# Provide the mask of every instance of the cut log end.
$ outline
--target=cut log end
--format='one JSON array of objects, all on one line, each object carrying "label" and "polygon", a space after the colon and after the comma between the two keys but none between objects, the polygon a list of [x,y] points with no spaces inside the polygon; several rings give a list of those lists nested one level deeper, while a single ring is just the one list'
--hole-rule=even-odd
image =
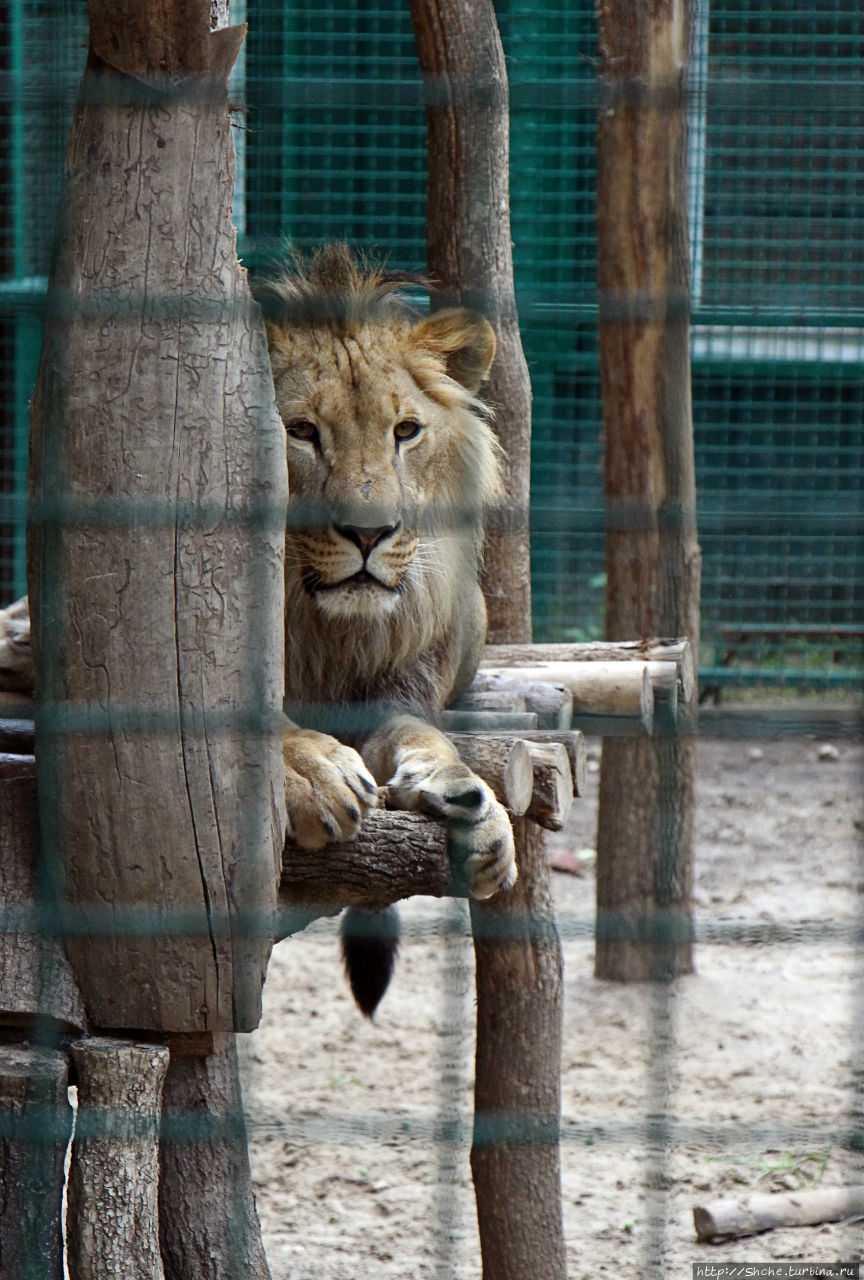
[{"label": "cut log end", "polygon": [[725,1198],[693,1209],[694,1224],[698,1241],[715,1241],[758,1234],[781,1227],[806,1226],[839,1221],[864,1214],[864,1186],[856,1185],[839,1188],[820,1188],[780,1194],[755,1194],[740,1198]]}]

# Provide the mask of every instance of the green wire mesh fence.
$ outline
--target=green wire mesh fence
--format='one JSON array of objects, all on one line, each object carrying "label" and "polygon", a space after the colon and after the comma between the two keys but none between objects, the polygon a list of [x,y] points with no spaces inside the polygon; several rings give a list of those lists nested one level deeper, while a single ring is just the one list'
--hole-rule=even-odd
[{"label": "green wire mesh fence", "polygon": [[[860,269],[864,174],[861,150],[862,106],[857,70],[864,52],[862,17],[850,0],[815,5],[751,3],[701,5],[696,20],[690,88],[690,210],[693,277],[693,395],[703,572],[703,676],[713,690],[728,682],[853,684],[862,666],[864,567],[861,556],[864,286]],[[561,0],[542,6],[510,0],[498,8],[511,79],[513,228],[520,318],[535,391],[532,531],[536,639],[590,638],[603,633],[602,466],[597,378],[593,192],[596,36],[592,5]],[[407,7],[394,2],[359,7],[297,2],[281,6],[257,3],[235,85],[241,174],[235,206],[244,258],[254,266],[287,237],[301,246],[330,237],[383,248],[396,265],[422,270],[424,262],[424,106]],[[39,348],[38,312],[47,268],[65,132],[86,42],[84,15],[75,5],[17,0],[0,10],[0,55],[4,60],[0,270],[0,394],[3,402],[1,579],[6,596],[23,590],[23,505],[27,407]]]}]

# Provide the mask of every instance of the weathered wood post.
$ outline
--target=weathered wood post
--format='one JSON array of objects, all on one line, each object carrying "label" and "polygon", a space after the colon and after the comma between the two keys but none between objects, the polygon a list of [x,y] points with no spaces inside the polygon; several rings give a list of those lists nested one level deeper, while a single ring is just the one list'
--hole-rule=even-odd
[{"label": "weathered wood post", "polygon": [[243,36],[242,27],[209,31],[209,0],[172,0],[156,9],[90,0],[91,49],[70,137],[64,196],[50,281],[44,350],[32,415],[30,598],[36,625],[39,794],[43,844],[60,858],[63,900],[77,921],[67,945],[94,1027],[189,1033],[251,1029],[258,1020],[284,829],[278,726],[282,687],[282,549],[287,479],[282,428],[275,413],[264,333],[237,258],[231,211],[234,165],[227,105],[227,77]]},{"label": "weathered wood post", "polygon": [[[237,259],[231,212],[235,161],[227,107],[227,79],[245,30],[211,28],[211,0],[169,0],[157,6],[89,0],[90,49],[67,151],[64,193],[50,280],[43,355],[32,413],[29,589],[37,651],[37,760],[42,862],[67,922],[66,946],[92,1029],[171,1045],[165,1089],[170,1099],[189,1099],[182,1054],[214,1050],[214,1037],[256,1027],[272,936],[286,819],[279,733],[283,683],[283,544],[287,480],[283,430],[275,410],[264,331]],[[189,1188],[180,1146],[163,1164],[162,1215],[179,1212],[190,1198],[222,1194],[219,1186]],[[184,1280],[212,1275],[229,1223],[210,1214],[185,1263]],[[80,1249],[98,1259],[102,1244],[83,1237]],[[165,1276],[180,1278],[169,1256]]]},{"label": "weathered wood post", "polygon": [[[685,636],[698,651],[700,556],[696,532],[689,343],[689,263],[686,190],[686,130],[684,86],[688,55],[689,11],[688,1],[599,0],[598,13],[602,66],[597,193],[600,372],[603,401],[607,511],[607,636]],[[669,977],[692,970],[690,911],[695,740],[685,734],[604,741],[598,823],[596,976],[627,981]]]},{"label": "weathered wood post", "polygon": [[[484,583],[492,642],[528,642],[531,638],[528,502],[530,467],[530,383],[519,334],[514,292],[510,230],[508,84],[492,0],[411,0],[419,62],[426,82],[429,171],[427,253],[429,269],[447,299],[476,307],[494,323],[499,344],[487,394],[496,407],[496,430],[508,457],[506,518],[488,539]],[[477,1043],[474,1140],[472,1158],[485,1280],[563,1280],[565,1269],[559,1152],[562,1009],[561,951],[552,909],[542,830],[528,819],[514,821],[520,879],[514,890],[470,907],[477,965]]]},{"label": "weathered wood post", "polygon": [[63,1280],[61,1217],[65,1152],[72,1126],[72,1112],[67,1100],[68,1056],[59,1048],[65,1036],[85,1029],[84,1007],[58,938],[51,928],[50,904],[46,902],[37,862],[35,761],[32,755],[0,755],[0,1189],[0,1280]]}]

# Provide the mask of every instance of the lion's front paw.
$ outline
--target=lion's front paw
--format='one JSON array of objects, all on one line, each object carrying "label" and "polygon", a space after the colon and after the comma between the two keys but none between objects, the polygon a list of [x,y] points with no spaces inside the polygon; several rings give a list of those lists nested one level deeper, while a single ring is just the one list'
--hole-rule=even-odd
[{"label": "lion's front paw", "polygon": [[285,767],[285,786],[289,828],[288,833],[301,847],[316,849],[328,843],[349,839],[357,832],[363,817],[377,802],[377,786],[359,754],[326,734],[294,728],[283,735],[283,759]]},{"label": "lion's front paw", "polygon": [[449,845],[454,864],[464,881],[470,896],[479,899],[489,898],[499,890],[512,888],[517,879],[514,839],[510,820],[505,809],[494,798],[487,814],[480,822],[470,824],[454,819],[448,826]]},{"label": "lion's front paw", "polygon": [[448,841],[454,865],[465,881],[468,892],[475,898],[486,899],[499,890],[512,887],[517,878],[513,832],[507,812],[497,800],[488,784],[459,762],[436,766],[431,762],[421,763],[415,760],[403,763],[387,786],[388,797],[396,808],[419,809],[448,821]]}]

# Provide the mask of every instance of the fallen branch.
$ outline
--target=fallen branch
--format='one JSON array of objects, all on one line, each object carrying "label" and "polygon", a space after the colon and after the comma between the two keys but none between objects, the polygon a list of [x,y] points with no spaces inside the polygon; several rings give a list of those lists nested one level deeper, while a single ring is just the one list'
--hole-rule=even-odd
[{"label": "fallen branch", "polygon": [[698,1241],[717,1241],[739,1236],[753,1235],[786,1226],[806,1226],[839,1221],[864,1214],[864,1186],[858,1185],[839,1188],[819,1188],[814,1190],[776,1194],[753,1194],[742,1199],[726,1198],[692,1209]]}]

